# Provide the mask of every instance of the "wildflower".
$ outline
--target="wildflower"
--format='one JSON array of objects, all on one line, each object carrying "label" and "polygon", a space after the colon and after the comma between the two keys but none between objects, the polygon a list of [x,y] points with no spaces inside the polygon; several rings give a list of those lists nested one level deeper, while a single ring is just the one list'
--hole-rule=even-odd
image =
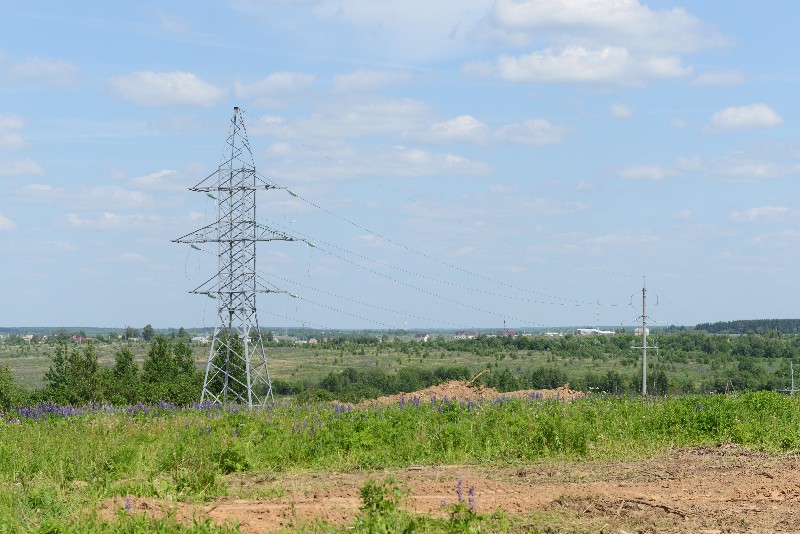
[{"label": "wildflower", "polygon": [[124,506],[125,510],[129,511],[132,509],[132,505],[131,500],[129,495],[127,495],[125,500],[125,504]]},{"label": "wildflower", "polygon": [[457,484],[457,493],[458,501],[463,503],[462,485],[463,482],[462,479],[458,479]]}]

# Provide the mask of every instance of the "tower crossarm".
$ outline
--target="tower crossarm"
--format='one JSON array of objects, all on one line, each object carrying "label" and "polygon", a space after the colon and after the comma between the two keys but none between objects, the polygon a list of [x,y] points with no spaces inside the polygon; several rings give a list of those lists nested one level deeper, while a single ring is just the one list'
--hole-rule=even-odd
[{"label": "tower crossarm", "polygon": [[221,243],[257,241],[304,241],[259,223],[253,222],[238,222],[235,226],[235,232],[231,233],[231,226],[218,221],[178,238],[172,241],[178,243],[203,243],[216,242]]}]

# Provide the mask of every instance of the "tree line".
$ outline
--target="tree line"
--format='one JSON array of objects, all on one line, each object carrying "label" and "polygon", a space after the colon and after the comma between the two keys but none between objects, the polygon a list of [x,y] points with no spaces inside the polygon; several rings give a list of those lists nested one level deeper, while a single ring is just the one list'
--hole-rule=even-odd
[{"label": "tree line", "polygon": [[726,321],[710,323],[701,323],[696,325],[695,329],[712,333],[735,334],[743,334],[766,333],[772,331],[779,332],[783,334],[796,334],[800,333],[800,319],[757,319],[755,320],[742,320]]}]

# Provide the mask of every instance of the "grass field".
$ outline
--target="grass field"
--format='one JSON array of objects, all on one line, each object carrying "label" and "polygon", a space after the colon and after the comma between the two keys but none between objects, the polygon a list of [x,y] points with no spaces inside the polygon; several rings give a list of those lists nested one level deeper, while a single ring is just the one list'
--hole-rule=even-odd
[{"label": "grass field", "polygon": [[[9,412],[0,416],[0,533],[41,529],[49,532],[87,530],[141,531],[178,528],[175,517],[153,525],[127,516],[110,520],[97,514],[102,502],[119,496],[150,497],[172,502],[201,503],[222,496],[235,497],[283,495],[280,476],[308,472],[325,474],[426,465],[529,465],[533,463],[645,457],[671,448],[730,442],[766,452],[800,449],[800,399],[767,392],[739,395],[700,396],[652,400],[635,397],[595,397],[567,404],[542,401],[486,402],[482,404],[430,403],[352,409],[338,404],[297,405],[283,402],[260,411],[248,412],[235,408],[118,407],[96,406],[80,410],[46,407]],[[237,473],[267,474],[258,488],[231,485],[231,477]],[[451,531],[447,524],[431,517],[430,531]],[[197,524],[196,531],[217,531],[217,525]],[[514,531],[514,517],[502,519],[505,530]]]},{"label": "grass field", "polygon": [[[638,352],[631,350],[618,355],[586,357],[566,356],[551,352],[503,349],[485,355],[467,351],[452,350],[420,343],[412,345],[413,349],[405,352],[390,344],[338,347],[325,344],[318,345],[268,346],[269,367],[272,378],[315,384],[326,375],[349,367],[361,370],[378,367],[389,373],[408,366],[431,369],[441,366],[465,366],[476,372],[490,365],[494,374],[505,369],[522,375],[540,366],[553,366],[562,369],[569,375],[581,376],[588,372],[599,374],[611,371],[632,375],[638,373],[640,362]],[[0,345],[0,365],[8,365],[18,384],[29,391],[44,386],[44,374],[50,365],[54,347],[46,345],[33,345],[29,347],[10,347]],[[697,391],[700,383],[727,368],[736,369],[736,361],[727,362],[668,359],[652,353],[649,357],[650,367],[664,369],[673,384],[679,385],[679,391]],[[100,365],[108,367],[113,366],[114,354],[124,345],[97,343]],[[208,345],[192,344],[198,368],[204,369],[208,354]],[[150,345],[143,342],[127,344],[133,351],[140,366]],[[771,374],[784,362],[775,358],[762,358],[759,365]]]}]

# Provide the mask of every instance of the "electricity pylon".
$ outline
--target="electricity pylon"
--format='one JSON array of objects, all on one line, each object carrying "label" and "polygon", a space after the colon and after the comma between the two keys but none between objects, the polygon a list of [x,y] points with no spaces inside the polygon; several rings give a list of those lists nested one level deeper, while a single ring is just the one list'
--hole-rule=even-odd
[{"label": "electricity pylon", "polygon": [[218,272],[190,293],[207,295],[217,302],[217,319],[204,378],[201,402],[248,404],[249,408],[261,406],[274,399],[263,340],[257,318],[256,297],[257,293],[278,292],[259,284],[256,267],[256,243],[260,241],[295,241],[292,237],[256,222],[256,191],[279,188],[257,174],[240,109],[235,106],[222,163],[217,170],[190,190],[205,193],[217,202],[217,221],[175,240],[179,243],[217,243]]}]

